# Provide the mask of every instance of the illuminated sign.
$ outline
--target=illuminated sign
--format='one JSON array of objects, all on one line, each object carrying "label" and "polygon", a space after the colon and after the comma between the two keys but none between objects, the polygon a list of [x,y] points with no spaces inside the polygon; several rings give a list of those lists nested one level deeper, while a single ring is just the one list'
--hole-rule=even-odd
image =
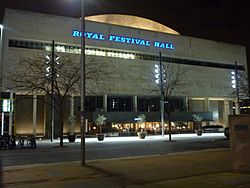
[{"label": "illuminated sign", "polygon": [[[105,36],[101,33],[87,32],[84,33],[85,38],[94,40],[98,40],[103,41],[105,40],[113,42],[130,44],[144,46],[152,46],[158,48],[170,49],[172,50],[175,48],[173,44],[171,43],[167,43],[159,41],[151,41],[143,39],[130,37],[125,36],[113,35]],[[72,36],[75,37],[82,37],[82,32],[77,30],[73,30],[72,32]]]}]

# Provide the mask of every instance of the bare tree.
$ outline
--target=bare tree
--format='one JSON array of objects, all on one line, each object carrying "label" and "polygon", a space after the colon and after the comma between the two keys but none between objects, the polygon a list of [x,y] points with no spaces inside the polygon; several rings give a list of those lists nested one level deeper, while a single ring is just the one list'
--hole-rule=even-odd
[{"label": "bare tree", "polygon": [[227,84],[229,85],[225,88],[227,89],[229,94],[236,99],[235,104],[235,113],[241,113],[241,105],[244,105],[245,103],[245,102],[249,101],[250,97],[249,82],[247,72],[246,70],[237,70],[231,71],[231,75],[230,73],[231,79],[231,84]]},{"label": "bare tree", "polygon": [[[7,73],[5,78],[9,89],[16,92],[16,93],[29,95],[32,94],[39,94],[48,95],[47,99],[48,98],[54,100],[54,105],[55,111],[58,115],[59,119],[60,139],[60,146],[63,146],[63,136],[64,114],[64,106],[66,99],[69,95],[79,95],[80,81],[80,63],[78,55],[74,57],[64,56],[60,56],[59,63],[54,65],[55,69],[54,73],[55,73],[53,82],[51,80],[51,75],[48,75],[48,64],[46,64],[46,57],[39,55],[28,58],[21,58],[17,64],[13,65],[12,70]],[[109,75],[109,70],[106,65],[106,64],[102,62],[94,61],[94,56],[90,56],[90,57],[86,59],[86,70],[85,74],[86,78],[86,91],[90,92],[94,91],[98,84],[102,83],[103,78]],[[51,100],[46,100],[45,96],[45,103],[52,105]],[[52,84],[53,83],[54,91],[52,96],[51,90]]]},{"label": "bare tree", "polygon": [[248,76],[246,71],[238,71],[238,76],[237,81],[239,92],[239,94],[240,98],[245,99],[250,99],[250,95],[249,86]]},{"label": "bare tree", "polygon": [[[166,105],[166,109],[168,117],[169,134],[169,138],[170,142],[172,140],[171,135],[171,117],[170,102],[170,98],[173,96],[178,96],[182,95],[187,92],[186,91],[188,86],[188,83],[186,79],[186,71],[178,65],[176,65],[169,63],[163,63],[162,68],[163,81],[162,82],[162,93],[164,96]],[[151,91],[161,93],[161,87],[160,82],[157,83],[151,86]],[[153,71],[151,75],[152,80],[156,80],[155,79],[155,74]],[[151,83],[155,83],[156,82],[152,81]]]},{"label": "bare tree", "polygon": [[164,94],[166,98],[171,98],[169,97],[174,96],[183,95],[186,91],[188,84],[186,80],[186,71],[178,65],[176,66],[172,65],[174,64],[167,63],[165,64],[163,64],[163,72],[164,76],[163,80],[163,88]]}]

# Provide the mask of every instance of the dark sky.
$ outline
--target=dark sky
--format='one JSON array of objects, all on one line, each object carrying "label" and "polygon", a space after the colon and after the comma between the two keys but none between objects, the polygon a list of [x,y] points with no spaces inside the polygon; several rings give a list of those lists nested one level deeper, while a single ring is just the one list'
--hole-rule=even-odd
[{"label": "dark sky", "polygon": [[[249,53],[250,45],[250,0],[153,0],[85,0],[85,11],[86,15],[93,15],[107,13],[114,13],[134,15],[148,18],[163,24],[179,32],[183,35],[192,36],[227,42],[241,44],[247,46]],[[60,15],[75,17],[80,17],[80,0],[0,0],[0,5],[1,21],[4,8],[13,8]]]}]

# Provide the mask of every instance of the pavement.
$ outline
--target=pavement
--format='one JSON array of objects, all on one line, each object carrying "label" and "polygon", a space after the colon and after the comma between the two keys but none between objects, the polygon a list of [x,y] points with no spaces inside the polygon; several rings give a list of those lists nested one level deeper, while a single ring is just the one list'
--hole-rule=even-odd
[{"label": "pavement", "polygon": [[60,163],[27,165],[6,167],[1,170],[1,180],[0,187],[11,188],[28,188],[33,187],[40,188],[56,188],[60,187],[69,188],[118,188],[178,188],[178,187],[185,188],[226,188],[230,187],[241,188],[250,188],[250,173],[240,173],[232,170],[232,162],[230,149],[212,149],[210,150],[203,150],[192,152],[187,152],[164,155],[158,155],[142,157],[136,157],[113,159],[87,161],[85,166],[81,166],[80,161]]}]

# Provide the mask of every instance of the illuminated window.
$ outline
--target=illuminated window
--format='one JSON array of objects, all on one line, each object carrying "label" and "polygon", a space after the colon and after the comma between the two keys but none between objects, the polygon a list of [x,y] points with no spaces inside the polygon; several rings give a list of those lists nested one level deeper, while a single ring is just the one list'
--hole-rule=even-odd
[{"label": "illuminated window", "polygon": [[98,56],[106,56],[106,53],[103,51],[101,51],[97,50],[95,55]]},{"label": "illuminated window", "polygon": [[65,52],[66,50],[65,51],[65,46],[59,45],[58,44],[55,48],[55,51],[58,52]]},{"label": "illuminated window", "polygon": [[86,49],[85,52],[86,55],[95,55],[95,50],[91,49]]},{"label": "illuminated window", "polygon": [[[100,56],[104,56],[116,58],[127,59],[134,59],[154,61],[159,61],[159,55],[155,54],[133,53],[128,52],[124,52],[120,50],[103,49],[99,49],[94,47],[91,48],[87,47],[85,51],[86,55]],[[199,66],[211,67],[227,69],[235,69],[235,65],[233,64],[227,64],[214,62],[202,61],[190,59],[179,58],[173,57],[163,56],[161,61],[166,62],[180,64]],[[51,43],[47,42],[33,41],[26,41],[13,39],[9,39],[9,47],[22,48],[41,50],[50,51],[52,50],[52,46]],[[80,54],[81,50],[80,46],[76,45],[67,45],[55,43],[55,49],[57,52],[68,53]],[[238,64],[237,69],[238,70],[244,70],[244,66]]]},{"label": "illuminated window", "polygon": [[52,51],[52,46],[47,44],[46,43],[45,50],[48,51]]},{"label": "illuminated window", "polygon": [[10,104],[11,106],[10,100],[6,99],[4,99],[3,102],[3,112],[10,112]]}]

